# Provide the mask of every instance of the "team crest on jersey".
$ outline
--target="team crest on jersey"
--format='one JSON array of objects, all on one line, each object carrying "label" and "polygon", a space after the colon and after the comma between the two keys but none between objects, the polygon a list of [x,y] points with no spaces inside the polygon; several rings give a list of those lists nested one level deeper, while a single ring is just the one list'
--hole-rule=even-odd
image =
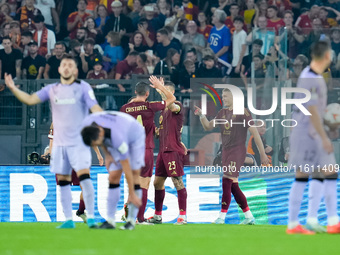
[{"label": "team crest on jersey", "polygon": [[162,114],[159,119],[159,124],[162,124],[163,118]]},{"label": "team crest on jersey", "polygon": [[176,175],[177,174],[176,171],[174,171],[170,174],[172,175]]}]

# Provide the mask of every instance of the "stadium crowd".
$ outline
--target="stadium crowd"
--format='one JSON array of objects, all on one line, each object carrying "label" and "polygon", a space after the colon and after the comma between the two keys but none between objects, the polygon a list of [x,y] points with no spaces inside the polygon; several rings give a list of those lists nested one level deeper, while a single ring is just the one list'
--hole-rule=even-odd
[{"label": "stadium crowd", "polygon": [[[256,2],[252,0],[213,0],[209,1],[195,0],[157,0],[78,0],[2,0],[0,8],[1,43],[0,58],[0,73],[3,80],[5,71],[18,79],[38,79],[59,78],[58,68],[60,60],[65,53],[69,52],[78,60],[79,79],[129,79],[132,74],[145,74],[168,75],[182,93],[190,93],[190,78],[220,78],[225,77],[240,78],[238,85],[246,88],[250,77],[256,78],[256,84],[259,89],[264,86],[266,76],[274,78],[284,73],[283,78],[296,78],[309,62],[308,50],[312,43],[328,37],[331,41],[333,52],[333,61],[327,76],[338,77],[340,73],[340,2],[336,0],[315,0],[310,1],[294,0],[260,0]],[[127,88],[119,84],[118,88],[122,93]]]}]

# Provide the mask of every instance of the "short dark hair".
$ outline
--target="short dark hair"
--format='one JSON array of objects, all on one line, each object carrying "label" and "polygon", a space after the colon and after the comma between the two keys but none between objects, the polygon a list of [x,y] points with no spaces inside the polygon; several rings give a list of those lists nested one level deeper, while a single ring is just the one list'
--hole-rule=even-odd
[{"label": "short dark hair", "polygon": [[95,40],[92,38],[88,38],[84,40],[83,44],[86,45],[90,44],[94,46],[95,44]]},{"label": "short dark hair", "polygon": [[168,36],[169,35],[167,29],[161,28],[163,29],[159,29],[157,32],[157,33]]},{"label": "short dark hair", "polygon": [[235,6],[237,6],[240,10],[240,8],[238,4],[234,2],[234,3],[231,4],[230,7]]},{"label": "short dark hair", "polygon": [[84,1],[86,4],[87,6],[88,4],[87,0],[78,0],[78,4],[80,1]]},{"label": "short dark hair", "polygon": [[252,57],[254,58],[252,59],[257,58],[258,58],[262,60],[264,59],[264,56],[259,54],[256,55]]},{"label": "short dark hair", "polygon": [[29,31],[28,30],[24,31],[21,33],[21,37],[28,37],[33,38],[33,34]]},{"label": "short dark hair", "polygon": [[241,16],[236,16],[233,21],[234,22],[238,21],[242,23],[244,23],[244,18]]},{"label": "short dark hair", "polygon": [[87,126],[82,129],[81,134],[84,142],[87,146],[91,146],[92,142],[93,141],[97,140],[99,136],[99,133],[100,131],[98,126],[90,125],[92,126]]},{"label": "short dark hair", "polygon": [[40,23],[45,21],[45,19],[43,15],[39,14],[33,18],[34,23]]},{"label": "short dark hair", "polygon": [[147,55],[143,52],[142,52],[137,55],[141,58],[144,63],[147,61]]},{"label": "short dark hair", "polygon": [[187,53],[191,53],[191,52],[195,54],[193,55],[197,55],[197,52],[195,48],[192,48],[188,50]]},{"label": "short dark hair", "polygon": [[254,44],[258,45],[263,46],[263,41],[260,39],[255,39],[252,44]]},{"label": "short dark hair", "polygon": [[6,36],[2,38],[2,42],[4,40],[10,40],[11,42],[11,38],[8,36]]},{"label": "short dark hair", "polygon": [[62,41],[58,41],[54,44],[56,45],[54,46],[61,45],[66,49],[66,46],[64,42]]},{"label": "short dark hair", "polygon": [[133,51],[129,53],[128,56],[138,56],[139,54],[139,52],[135,51]]},{"label": "short dark hair", "polygon": [[294,19],[294,13],[290,10],[285,10],[283,14],[283,18],[286,14],[290,14]]},{"label": "short dark hair", "polygon": [[278,11],[278,10],[277,6],[273,5],[270,6],[266,9],[274,9],[277,13]]},{"label": "short dark hair", "polygon": [[149,93],[150,89],[149,84],[145,82],[141,81],[142,82],[138,82],[135,87],[136,94],[139,96],[145,96],[148,91]]},{"label": "short dark hair", "polygon": [[75,63],[77,67],[78,63],[76,59],[70,54],[64,54],[61,59],[62,62],[64,59],[71,60],[73,60]]},{"label": "short dark hair", "polygon": [[312,59],[320,59],[324,57],[326,53],[327,52],[331,49],[330,44],[328,41],[317,41],[319,42],[315,42],[311,47],[311,55]]}]

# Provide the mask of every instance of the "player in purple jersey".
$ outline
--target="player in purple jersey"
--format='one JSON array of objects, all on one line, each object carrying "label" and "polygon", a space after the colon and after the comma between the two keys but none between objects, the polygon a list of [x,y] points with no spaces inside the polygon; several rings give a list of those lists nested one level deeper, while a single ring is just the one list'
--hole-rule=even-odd
[{"label": "player in purple jersey", "polygon": [[129,213],[126,224],[120,229],[134,230],[136,217],[140,206],[142,193],[140,187],[140,170],[145,164],[144,160],[145,152],[145,131],[143,126],[134,118],[126,113],[111,111],[100,113],[92,114],[85,119],[83,125],[84,127],[81,133],[85,144],[89,146],[102,146],[105,154],[105,163],[106,167],[109,172],[109,185],[107,201],[107,216],[106,221],[99,227],[106,229],[115,229],[115,216],[116,210],[120,196],[120,179],[123,171],[127,180],[129,191],[128,201],[129,205]]},{"label": "player in purple jersey", "polygon": [[89,110],[96,112],[102,111],[96,100],[93,90],[87,82],[76,80],[78,72],[77,66],[75,60],[66,54],[62,59],[58,70],[61,76],[60,82],[48,85],[35,93],[30,95],[16,87],[11,75],[5,74],[5,81],[7,86],[20,101],[28,105],[34,105],[49,100],[52,108],[52,117],[54,124],[54,141],[50,164],[51,166],[51,172],[57,174],[60,188],[61,201],[66,222],[57,228],[74,228],[75,225],[72,219],[72,209],[71,178],[72,168],[77,172],[83,192],[84,201],[87,208],[87,223],[90,228],[96,228],[94,217],[94,188],[89,174],[91,162],[91,154],[90,149],[86,147],[82,140],[80,133],[83,119],[88,115]]},{"label": "player in purple jersey", "polygon": [[[289,212],[287,234],[313,234],[316,232],[327,232],[318,222],[318,211],[322,197],[324,196],[328,220],[327,233],[340,233],[340,227],[339,218],[337,212],[337,173],[335,157],[332,144],[325,131],[323,124],[323,116],[325,112],[327,101],[327,86],[321,74],[329,67],[331,60],[331,49],[329,43],[325,41],[318,41],[311,48],[311,52],[312,60],[310,65],[303,70],[298,80],[297,87],[306,89],[311,92],[311,99],[303,105],[309,111],[311,115],[307,115],[295,107],[294,112],[292,117],[298,122],[297,126],[293,128],[290,137],[290,152],[288,164],[296,170],[296,178],[291,188],[289,199]],[[303,197],[303,193],[308,181],[309,176],[312,172],[317,173],[321,173],[323,178],[315,178],[313,173],[309,188],[309,193],[308,212],[306,229],[299,224],[298,215]],[[304,96],[300,93],[296,93],[294,98],[300,98]]]},{"label": "player in purple jersey", "polygon": [[[246,197],[245,196],[239,187],[238,180],[240,169],[244,164],[246,156],[246,145],[247,131],[249,130],[253,137],[260,153],[261,163],[268,166],[269,162],[261,138],[256,127],[250,125],[252,117],[249,111],[246,108],[243,115],[233,115],[233,95],[229,89],[224,89],[222,93],[222,99],[225,108],[221,109],[218,113],[215,119],[222,119],[227,120],[227,123],[219,126],[221,132],[222,142],[222,166],[224,167],[224,171],[222,181],[222,204],[219,216],[214,223],[219,224],[224,224],[226,215],[231,201],[231,194],[233,194],[234,198],[245,214],[245,220],[240,224],[247,224],[251,225],[255,224],[255,220],[248,206]],[[209,121],[202,113],[201,109],[196,106],[195,114],[200,116],[201,123],[204,129],[208,131],[212,130],[216,127],[213,120]],[[239,123],[244,123],[243,125]]]},{"label": "player in purple jersey", "polygon": [[[153,150],[155,146],[154,144],[155,124],[154,122],[155,112],[163,110],[171,104],[176,100],[175,96],[170,92],[166,90],[164,86],[160,86],[159,89],[164,93],[167,98],[165,101],[148,102],[147,99],[149,95],[150,87],[149,83],[143,82],[138,82],[135,87],[135,91],[136,97],[132,99],[129,103],[123,105],[120,111],[124,112],[132,116],[140,122],[144,126],[146,135],[145,166],[141,169],[140,178],[142,193],[142,205],[139,210],[137,218],[139,223],[145,222],[144,219],[144,214],[147,202],[147,194],[152,174],[153,174],[154,160]],[[151,83],[156,83],[156,86],[159,85],[157,78],[151,75],[150,80]]]}]

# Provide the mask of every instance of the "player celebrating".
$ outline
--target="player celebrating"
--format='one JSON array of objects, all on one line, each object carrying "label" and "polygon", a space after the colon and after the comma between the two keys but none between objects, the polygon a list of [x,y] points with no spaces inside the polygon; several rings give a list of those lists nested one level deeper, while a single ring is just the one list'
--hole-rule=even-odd
[{"label": "player celebrating", "polygon": [[[335,167],[336,163],[332,144],[325,131],[323,124],[322,117],[325,112],[327,101],[327,86],[321,74],[329,67],[331,60],[331,49],[329,43],[325,41],[318,41],[311,48],[311,54],[312,60],[310,65],[303,70],[298,80],[297,87],[306,89],[311,92],[311,99],[303,105],[312,115],[308,116],[295,107],[293,117],[299,124],[292,131],[290,137],[290,152],[288,164],[296,170],[296,178],[291,188],[289,199],[289,212],[287,234],[313,234],[316,232],[325,232],[324,228],[318,224],[317,214],[323,194],[324,195],[328,220],[327,233],[340,233],[340,227],[339,218],[337,214],[337,175]],[[309,188],[309,197],[307,223],[308,230],[303,228],[299,223],[298,216],[303,197],[303,193],[308,181],[309,174],[309,170],[322,172],[325,179],[312,179]],[[305,96],[300,93],[295,93],[295,98],[301,98]]]},{"label": "player celebrating", "polygon": [[[220,129],[222,138],[222,166],[226,167],[228,171],[224,171],[222,181],[222,207],[219,216],[214,223],[219,224],[224,224],[226,215],[231,201],[231,194],[233,194],[234,198],[245,214],[245,220],[240,224],[247,224],[251,225],[255,224],[255,220],[248,206],[246,197],[245,196],[239,187],[238,180],[239,172],[245,161],[246,155],[246,149],[245,145],[247,136],[247,129],[253,135],[260,154],[262,164],[268,165],[269,161],[266,155],[262,141],[256,127],[250,126],[248,124],[252,117],[248,110],[244,108],[244,115],[233,115],[233,95],[229,89],[224,89],[222,93],[222,100],[225,107],[218,112],[216,119],[224,119],[228,122],[224,125],[220,125]],[[207,132],[215,128],[213,120],[209,121],[202,113],[201,109],[196,106],[195,115],[200,115],[200,120],[203,127]],[[246,123],[244,126],[231,123],[241,123],[239,122]]]},{"label": "player celebrating", "polygon": [[76,62],[72,57],[66,55],[62,59],[58,70],[61,76],[60,82],[48,85],[35,93],[31,95],[17,88],[13,81],[11,75],[5,74],[5,81],[7,86],[20,101],[28,105],[33,105],[50,100],[54,125],[54,143],[51,158],[51,172],[57,174],[60,188],[61,202],[66,220],[59,228],[74,228],[75,225],[72,219],[72,197],[70,184],[72,168],[76,171],[83,191],[83,195],[87,211],[87,223],[90,228],[96,227],[94,216],[94,188],[89,173],[89,168],[91,164],[91,150],[84,145],[80,133],[83,120],[88,113],[89,109],[93,112],[102,111],[95,98],[94,93],[89,84],[83,81],[79,81],[75,79],[78,73]]},{"label": "player celebrating", "polygon": [[105,229],[115,229],[115,214],[120,196],[120,179],[123,171],[128,184],[129,191],[128,204],[129,202],[129,214],[125,225],[120,229],[127,230],[133,230],[135,226],[135,220],[141,203],[140,174],[140,169],[144,166],[145,144],[145,132],[143,126],[135,119],[131,116],[125,113],[111,111],[113,112],[104,112],[90,115],[84,121],[84,127],[81,133],[85,144],[89,146],[102,146],[105,156],[105,163],[106,167],[109,172],[109,185],[107,201],[107,220],[99,227]]},{"label": "player celebrating", "polygon": [[[156,163],[156,167],[154,184],[155,190],[155,215],[147,220],[150,223],[154,223],[158,224],[162,223],[162,210],[165,193],[165,188],[164,184],[167,177],[171,177],[178,194],[179,216],[176,224],[182,225],[187,223],[186,214],[186,210],[187,192],[183,182],[182,177],[184,174],[183,157],[186,153],[186,149],[181,142],[181,134],[184,116],[182,109],[182,105],[180,102],[176,101],[162,111],[159,122],[160,125],[159,130],[159,152]],[[175,85],[171,82],[166,81],[165,84],[165,88],[173,94],[175,93]],[[165,94],[161,93],[163,100],[167,100]]]},{"label": "player celebrating", "polygon": [[154,141],[155,125],[154,120],[155,112],[163,110],[170,105],[175,102],[176,98],[172,93],[165,89],[165,87],[161,84],[162,80],[160,82],[155,76],[151,76],[149,80],[155,86],[160,89],[165,95],[167,99],[165,101],[151,102],[146,102],[149,95],[150,88],[149,84],[143,82],[139,82],[136,84],[135,91],[136,97],[126,104],[119,110],[126,113],[132,116],[140,122],[144,126],[146,135],[145,158],[145,166],[141,170],[140,177],[140,184],[142,192],[142,204],[139,210],[137,217],[138,222],[140,223],[144,222],[144,214],[147,202],[147,193],[149,186],[151,177],[153,173],[153,169],[154,161],[153,157]]}]

